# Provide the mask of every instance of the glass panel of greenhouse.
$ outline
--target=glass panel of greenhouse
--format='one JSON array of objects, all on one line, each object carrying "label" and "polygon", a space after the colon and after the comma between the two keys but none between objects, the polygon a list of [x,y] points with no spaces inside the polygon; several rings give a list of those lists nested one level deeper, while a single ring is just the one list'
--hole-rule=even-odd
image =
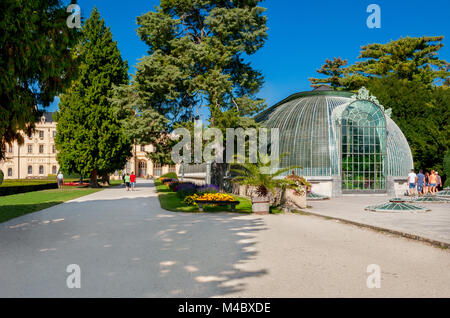
[{"label": "glass panel of greenhouse", "polygon": [[[296,166],[303,167],[294,169],[295,174],[304,176],[310,180],[321,182],[336,195],[346,192],[359,192],[364,193],[393,191],[395,180],[404,180],[413,166],[412,154],[405,136],[393,120],[384,114],[383,108],[367,100],[359,100],[350,92],[328,90],[330,91],[314,91],[295,93],[259,114],[255,119],[266,127],[279,129],[280,143],[280,154],[289,154],[281,160],[281,168]],[[330,191],[326,195],[332,195]]]},{"label": "glass panel of greenhouse", "polygon": [[386,190],[386,176],[385,169],[386,147],[386,123],[384,115],[380,108],[376,105],[368,101],[358,100],[349,105],[342,115],[342,192],[356,192],[363,191],[378,192]]}]

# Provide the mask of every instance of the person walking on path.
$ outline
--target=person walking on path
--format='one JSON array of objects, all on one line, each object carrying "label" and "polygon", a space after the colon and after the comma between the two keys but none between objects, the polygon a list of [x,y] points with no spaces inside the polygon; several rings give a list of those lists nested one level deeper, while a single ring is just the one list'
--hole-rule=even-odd
[{"label": "person walking on path", "polygon": [[429,177],[429,182],[430,192],[433,196],[434,195],[436,191],[437,179],[436,173],[433,169]]},{"label": "person walking on path", "polygon": [[130,185],[130,175],[127,173],[125,176],[125,178],[126,190],[129,191]]},{"label": "person walking on path", "polygon": [[424,194],[427,195],[429,191],[429,173],[427,172],[425,172],[425,179],[424,190]]},{"label": "person walking on path", "polygon": [[425,175],[423,174],[423,170],[419,170],[419,173],[417,175],[417,191],[419,195],[420,196],[424,194],[424,187]]},{"label": "person walking on path", "polygon": [[135,191],[136,177],[136,176],[133,171],[130,176],[131,190],[134,191]]},{"label": "person walking on path", "polygon": [[414,196],[417,183],[417,175],[415,174],[414,169],[411,169],[411,171],[408,176],[409,192],[409,196],[412,197]]},{"label": "person walking on path", "polygon": [[437,183],[436,190],[438,191],[442,190],[442,179],[437,170],[436,172]]},{"label": "person walking on path", "polygon": [[63,188],[63,174],[60,170],[57,176],[57,180],[58,188],[61,189]]}]

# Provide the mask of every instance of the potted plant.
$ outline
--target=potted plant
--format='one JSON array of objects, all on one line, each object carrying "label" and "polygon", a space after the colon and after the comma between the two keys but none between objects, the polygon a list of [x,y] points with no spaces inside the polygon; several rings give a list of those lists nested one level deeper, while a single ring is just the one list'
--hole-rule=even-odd
[{"label": "potted plant", "polygon": [[277,188],[283,189],[287,184],[287,180],[283,179],[277,179],[278,176],[296,167],[291,167],[280,169],[273,173],[270,173],[270,169],[272,162],[266,159],[264,164],[259,158],[257,163],[239,163],[233,164],[233,169],[230,170],[238,175],[232,179],[232,182],[238,183],[240,185],[250,186],[254,188],[254,190],[251,195],[252,203],[252,212],[258,214],[268,214],[270,210],[270,203],[269,192],[275,193]]},{"label": "potted plant", "polygon": [[305,178],[301,176],[295,175],[293,170],[292,174],[285,177],[286,183],[285,187],[285,191],[283,194],[283,203],[288,206],[295,208],[306,208],[306,194],[311,191],[311,185]]}]

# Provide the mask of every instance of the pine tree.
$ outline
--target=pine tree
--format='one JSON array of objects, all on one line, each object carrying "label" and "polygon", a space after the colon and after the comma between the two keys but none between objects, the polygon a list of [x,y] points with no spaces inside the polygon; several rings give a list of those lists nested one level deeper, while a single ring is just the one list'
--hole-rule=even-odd
[{"label": "pine tree", "polygon": [[330,86],[334,89],[343,88],[342,78],[344,77],[344,68],[347,64],[347,60],[343,60],[335,57],[333,60],[326,59],[325,64],[319,69],[317,69],[317,73],[329,76],[326,78],[309,78],[309,80],[312,84],[310,86],[315,88],[323,85]]},{"label": "pine tree", "polygon": [[112,172],[123,167],[131,153],[131,142],[124,133],[120,117],[115,111],[109,100],[112,96],[112,89],[113,85],[127,84],[128,80],[127,69],[127,62],[122,60],[117,44],[112,38],[110,28],[106,26],[97,9],[94,8],[90,17],[86,21],[82,29],[82,39],[75,50],[79,60],[79,76],[72,84],[69,90],[61,96],[60,110],[57,115],[57,129],[56,146],[59,151],[57,158],[63,171],[85,175],[90,175],[92,187],[98,187],[97,176]]},{"label": "pine tree", "polygon": [[[162,135],[168,136],[175,123],[189,127],[189,123],[202,114],[209,113],[209,126],[218,128],[235,127],[241,123],[256,125],[250,117],[265,107],[265,100],[255,97],[263,83],[263,75],[257,70],[253,69],[250,63],[245,61],[245,57],[253,54],[264,45],[267,35],[266,16],[263,15],[265,9],[259,6],[260,0],[221,1],[207,0],[175,1],[171,0],[161,0],[159,7],[137,18],[139,36],[148,46],[148,53],[137,66],[137,70],[130,89],[134,93],[122,95],[134,98],[133,102],[122,102],[122,105],[135,105],[135,111],[128,112],[137,120],[137,124],[143,127],[141,137],[151,142]],[[160,153],[149,154],[155,160],[166,160],[169,153],[170,139],[157,149]],[[154,113],[155,125],[146,125],[145,112]],[[161,119],[156,112],[168,120],[161,130]],[[219,175],[216,179],[222,182],[223,176]]]},{"label": "pine tree", "polygon": [[343,84],[350,89],[357,89],[366,84],[370,78],[383,77],[394,75],[399,79],[404,79],[410,81],[416,81],[428,85],[435,84],[439,82],[446,81],[450,75],[449,68],[450,63],[438,58],[438,52],[443,46],[443,36],[434,36],[432,37],[424,36],[422,37],[406,37],[384,44],[380,44],[376,43],[363,46],[358,58],[363,60],[357,62],[346,69],[347,76]]},{"label": "pine tree", "polygon": [[[168,120],[166,129],[170,129],[174,123],[190,121],[200,115],[202,107],[209,109],[209,122],[211,126],[222,128],[221,123],[228,122],[230,116],[235,117],[234,122],[239,121],[239,117],[253,115],[265,107],[265,101],[254,96],[263,84],[262,74],[245,61],[244,56],[253,54],[264,45],[267,36],[266,18],[262,13],[266,10],[258,5],[260,1],[224,1],[202,0],[182,1],[162,0],[158,8],[137,18],[139,36],[149,47],[148,53],[137,66],[137,71],[130,90],[134,92],[124,96],[132,96],[137,109],[136,113],[141,114],[146,110],[152,109],[163,116]],[[144,119],[141,124],[151,131],[160,132],[146,125]]]}]

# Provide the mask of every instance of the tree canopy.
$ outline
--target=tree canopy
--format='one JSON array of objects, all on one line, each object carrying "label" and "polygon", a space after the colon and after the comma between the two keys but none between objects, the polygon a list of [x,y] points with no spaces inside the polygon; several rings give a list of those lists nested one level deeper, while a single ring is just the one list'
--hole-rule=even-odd
[{"label": "tree canopy", "polygon": [[432,37],[425,36],[421,37],[406,37],[383,44],[375,43],[362,46],[358,61],[352,65],[345,67],[346,60],[343,61],[339,58],[335,58],[331,61],[327,59],[324,65],[317,71],[319,74],[332,75],[327,78],[309,78],[313,86],[322,83],[339,89],[356,90],[363,86],[367,86],[368,81],[373,78],[392,76],[410,81],[416,81],[427,85],[444,83],[448,84],[450,73],[450,64],[444,60],[440,59],[438,55],[439,51],[443,46],[443,36],[434,36]]},{"label": "tree canopy", "polygon": [[448,70],[449,63],[438,58],[438,52],[443,46],[443,36],[422,37],[406,37],[384,44],[369,44],[362,47],[358,59],[366,59],[363,61],[359,61],[349,67],[346,71],[347,75],[346,86],[351,89],[364,84],[369,79],[375,77],[381,77],[393,74],[400,79],[405,79],[411,81],[417,81],[429,85],[446,79],[450,74]]},{"label": "tree canopy", "polygon": [[4,158],[3,147],[6,143],[10,144],[16,140],[21,144],[23,140],[22,131],[30,136],[35,124],[41,114],[36,105],[48,106],[58,94],[68,87],[76,71],[77,63],[73,60],[77,57],[71,54],[71,49],[78,41],[78,30],[68,28],[66,24],[68,13],[60,0],[21,1],[13,0],[1,0],[0,5],[0,110],[0,159]]},{"label": "tree canopy", "polygon": [[322,74],[329,77],[323,78],[309,78],[309,80],[312,84],[310,85],[315,88],[323,85],[330,86],[334,89],[338,89],[342,87],[343,83],[342,79],[344,74],[344,68],[347,64],[347,60],[344,60],[340,58],[333,58],[333,60],[326,59],[325,64],[323,64],[321,68],[317,69],[317,73]]},{"label": "tree canopy", "polygon": [[[191,122],[202,114],[202,108],[208,109],[210,126],[223,128],[231,122],[240,122],[242,117],[254,115],[265,106],[264,100],[255,97],[263,82],[262,74],[245,61],[245,57],[254,53],[263,46],[267,36],[266,18],[263,14],[265,9],[258,6],[259,0],[223,1],[211,0],[196,0],[184,1],[162,0],[158,8],[137,18],[139,36],[148,46],[148,53],[137,66],[137,70],[130,88],[120,88],[116,91],[115,102],[121,110],[128,109],[129,114],[135,117],[134,125],[143,127],[135,137],[142,142],[152,143],[155,139],[168,134],[175,123]],[[128,97],[134,99],[128,102],[123,100]],[[158,156],[162,161],[165,156]],[[154,125],[147,124],[154,121]]]},{"label": "tree canopy", "polygon": [[442,172],[442,165],[443,155],[446,150],[450,148],[450,123],[448,119],[450,118],[450,90],[447,88],[436,86],[431,87],[423,83],[416,81],[411,81],[404,79],[399,79],[393,75],[385,78],[376,78],[372,79],[367,83],[367,87],[373,95],[377,97],[381,104],[392,109],[392,118],[402,130],[406,137],[414,157],[415,167],[428,170],[434,169]]},{"label": "tree canopy", "polygon": [[90,175],[92,185],[97,187],[97,175],[101,174],[110,173],[118,169],[122,169],[131,153],[131,143],[125,134],[121,122],[121,118],[109,101],[112,96],[113,85],[128,84],[127,62],[122,60],[117,44],[112,38],[112,34],[95,7],[90,16],[86,21],[82,29],[82,38],[75,51],[79,61],[79,75],[73,82],[68,91],[61,96],[60,110],[57,114],[57,124],[56,146],[59,151],[57,158],[63,170],[70,173],[78,173],[84,175]]}]

